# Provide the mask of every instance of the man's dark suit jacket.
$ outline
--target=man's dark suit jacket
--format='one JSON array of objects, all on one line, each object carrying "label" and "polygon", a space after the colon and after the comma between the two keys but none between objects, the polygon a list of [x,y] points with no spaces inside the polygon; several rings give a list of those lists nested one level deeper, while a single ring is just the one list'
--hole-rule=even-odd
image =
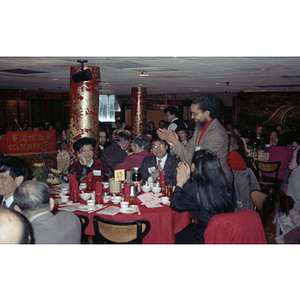
[{"label": "man's dark suit jacket", "polygon": [[[177,174],[177,170],[176,169],[178,164],[181,160],[175,157],[168,154],[167,160],[166,160],[163,171],[164,171],[166,184],[175,186],[177,181],[176,178]],[[149,156],[144,158],[140,171],[141,173],[143,182],[146,182],[151,175],[150,174],[148,170],[148,168],[155,167],[155,169],[157,169],[156,158],[156,156],[152,155],[154,156]]]},{"label": "man's dark suit jacket", "polygon": [[115,143],[112,144],[112,145],[104,149],[105,150],[101,153],[100,158],[102,161],[109,165],[112,171],[114,170],[115,166],[119,163],[123,162],[127,156],[127,155],[126,151],[122,150],[122,149],[119,144]]}]

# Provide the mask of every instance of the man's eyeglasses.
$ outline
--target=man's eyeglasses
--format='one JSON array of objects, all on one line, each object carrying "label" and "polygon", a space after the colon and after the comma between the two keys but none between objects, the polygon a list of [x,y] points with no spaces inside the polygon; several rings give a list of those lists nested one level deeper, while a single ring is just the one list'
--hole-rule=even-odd
[{"label": "man's eyeglasses", "polygon": [[161,144],[152,145],[152,148],[158,149],[156,148],[161,148],[165,145],[163,143],[159,143]]}]

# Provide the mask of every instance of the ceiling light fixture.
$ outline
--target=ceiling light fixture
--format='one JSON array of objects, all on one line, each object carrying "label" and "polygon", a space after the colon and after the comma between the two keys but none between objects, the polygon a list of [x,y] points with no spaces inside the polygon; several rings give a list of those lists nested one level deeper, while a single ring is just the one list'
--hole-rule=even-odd
[{"label": "ceiling light fixture", "polygon": [[254,70],[259,71],[266,71],[271,69],[268,68],[257,68]]},{"label": "ceiling light fixture", "polygon": [[142,70],[140,74],[138,74],[138,76],[143,77],[148,77],[149,75],[150,74],[144,73],[146,71]]},{"label": "ceiling light fixture", "polygon": [[77,83],[90,80],[92,79],[92,74],[90,70],[89,69],[85,70],[84,69],[84,63],[86,63],[89,61],[85,60],[77,60],[77,62],[81,63],[81,71],[77,72],[72,74],[72,78],[74,83]]}]

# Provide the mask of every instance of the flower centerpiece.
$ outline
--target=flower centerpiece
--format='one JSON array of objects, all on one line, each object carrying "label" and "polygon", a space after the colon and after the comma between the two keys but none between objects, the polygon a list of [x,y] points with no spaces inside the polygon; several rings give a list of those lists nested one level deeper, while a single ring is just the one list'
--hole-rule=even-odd
[{"label": "flower centerpiece", "polygon": [[67,175],[63,174],[62,171],[54,169],[50,167],[44,165],[44,163],[35,163],[34,165],[33,172],[33,176],[36,180],[45,182],[49,184],[58,184],[64,182],[68,182],[68,178]]}]

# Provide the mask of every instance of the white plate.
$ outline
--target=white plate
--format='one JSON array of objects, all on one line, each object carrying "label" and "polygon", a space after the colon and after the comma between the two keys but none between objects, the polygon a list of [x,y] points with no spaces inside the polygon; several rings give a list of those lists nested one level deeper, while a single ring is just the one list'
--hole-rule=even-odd
[{"label": "white plate", "polygon": [[101,204],[98,204],[94,205],[79,205],[77,208],[77,210],[85,212],[91,211],[93,210],[102,208],[104,206]]},{"label": "white plate", "polygon": [[119,212],[125,214],[130,214],[138,212],[138,207],[136,206],[131,206],[127,208],[120,208]]}]

